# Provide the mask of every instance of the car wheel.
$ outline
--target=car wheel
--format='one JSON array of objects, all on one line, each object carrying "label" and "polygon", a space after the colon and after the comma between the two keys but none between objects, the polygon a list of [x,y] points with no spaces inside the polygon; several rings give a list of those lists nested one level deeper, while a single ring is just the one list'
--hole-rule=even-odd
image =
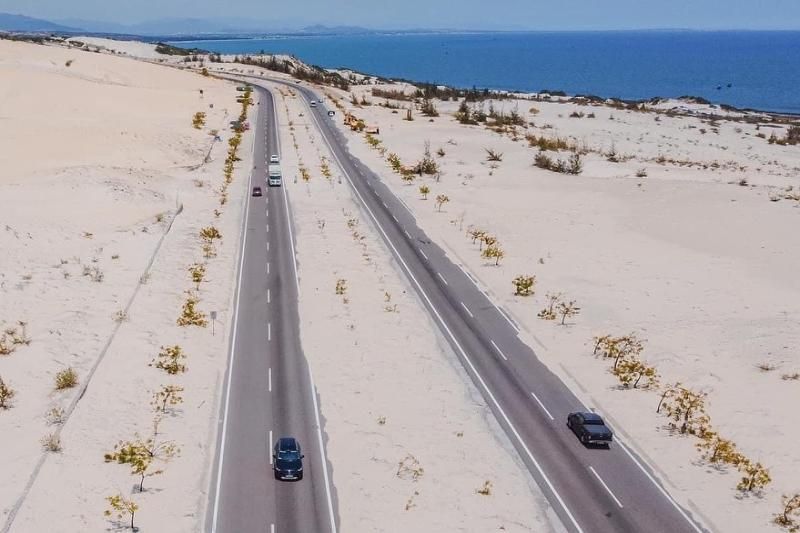
[{"label": "car wheel", "polygon": [[280,476],[278,472],[276,471],[274,471],[274,477],[276,480],[280,480]]},{"label": "car wheel", "polygon": [[566,425],[570,429],[572,429],[572,424],[570,419],[568,417]]},{"label": "car wheel", "polygon": [[586,445],[588,444],[588,438],[586,435],[582,435],[580,439],[583,444]]},{"label": "car wheel", "polygon": [[299,473],[297,480],[298,478],[298,481],[303,479],[303,473]]}]

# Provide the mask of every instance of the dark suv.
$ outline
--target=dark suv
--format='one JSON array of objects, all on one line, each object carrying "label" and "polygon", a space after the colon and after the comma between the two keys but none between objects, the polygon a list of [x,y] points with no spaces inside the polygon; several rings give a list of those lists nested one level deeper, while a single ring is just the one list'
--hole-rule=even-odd
[{"label": "dark suv", "polygon": [[275,479],[284,480],[301,480],[303,477],[303,467],[302,460],[304,456],[301,451],[300,443],[294,437],[281,437],[276,442],[273,449],[273,467]]},{"label": "dark suv", "polygon": [[580,440],[584,445],[597,444],[608,446],[611,442],[613,438],[612,432],[605,424],[602,417],[594,413],[578,412],[568,414],[567,425]]}]

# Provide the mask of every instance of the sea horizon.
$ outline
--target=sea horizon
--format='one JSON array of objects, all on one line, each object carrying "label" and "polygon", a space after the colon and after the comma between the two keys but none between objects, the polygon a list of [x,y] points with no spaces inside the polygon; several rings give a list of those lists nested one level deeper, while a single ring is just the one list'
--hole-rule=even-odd
[{"label": "sea horizon", "polygon": [[506,31],[376,32],[349,34],[277,34],[260,38],[181,40],[168,41],[175,46],[201,48],[217,53],[237,55],[263,53],[290,54],[308,63],[331,69],[348,69],[374,76],[459,87],[519,92],[562,91],[571,95],[588,95],[629,100],[644,100],[655,98],[701,97],[715,104],[775,113],[800,114],[800,55],[791,51],[800,50],[800,30],[738,30],[650,29],[646,30],[558,31]]}]

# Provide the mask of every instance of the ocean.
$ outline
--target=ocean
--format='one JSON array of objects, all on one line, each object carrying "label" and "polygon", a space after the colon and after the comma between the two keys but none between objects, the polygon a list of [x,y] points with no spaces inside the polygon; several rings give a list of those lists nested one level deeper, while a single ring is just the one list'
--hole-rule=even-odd
[{"label": "ocean", "polygon": [[468,88],[472,87],[519,91],[560,90],[570,94],[587,94],[628,99],[644,99],[655,97],[699,96],[716,103],[775,112],[800,113],[800,31],[617,31],[613,32],[527,32],[493,33],[381,34],[315,36],[277,36],[273,38],[172,42],[177,46],[196,47],[226,54],[282,53],[294,55],[306,62],[328,68],[346,67],[369,74]]}]

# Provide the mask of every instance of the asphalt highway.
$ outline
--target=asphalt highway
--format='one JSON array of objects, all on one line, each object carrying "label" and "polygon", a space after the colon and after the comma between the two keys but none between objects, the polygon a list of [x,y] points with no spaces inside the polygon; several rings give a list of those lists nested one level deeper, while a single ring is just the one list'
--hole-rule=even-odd
[{"label": "asphalt highway", "polygon": [[[565,425],[568,412],[593,410],[581,402],[562,381],[540,362],[533,350],[519,338],[519,328],[504,310],[494,304],[467,270],[456,263],[419,228],[409,210],[373,172],[348,152],[346,140],[332,123],[341,117],[330,117],[318,94],[307,85],[275,79],[271,82],[292,85],[306,101],[306,109],[353,190],[366,217],[381,236],[419,297],[484,397],[567,530],[588,533],[698,533],[707,530],[690,511],[675,501],[649,466],[618,438],[608,449],[588,448],[582,445]],[[308,104],[312,101],[319,102],[313,108]],[[258,84],[254,77],[247,80]]]},{"label": "asphalt highway", "polygon": [[[217,452],[212,473],[206,530],[212,533],[275,533],[336,532],[336,508],[324,448],[325,438],[313,379],[300,344],[297,301],[298,281],[289,201],[284,187],[268,187],[265,179],[270,154],[281,155],[273,99],[270,92],[258,89],[260,104],[256,107],[254,161],[248,192],[255,186],[260,186],[265,195],[258,197],[248,196],[244,219],[229,360],[224,387]],[[300,440],[304,455],[304,478],[299,481],[279,481],[274,479],[271,462],[272,445],[280,436],[292,436]]]}]

